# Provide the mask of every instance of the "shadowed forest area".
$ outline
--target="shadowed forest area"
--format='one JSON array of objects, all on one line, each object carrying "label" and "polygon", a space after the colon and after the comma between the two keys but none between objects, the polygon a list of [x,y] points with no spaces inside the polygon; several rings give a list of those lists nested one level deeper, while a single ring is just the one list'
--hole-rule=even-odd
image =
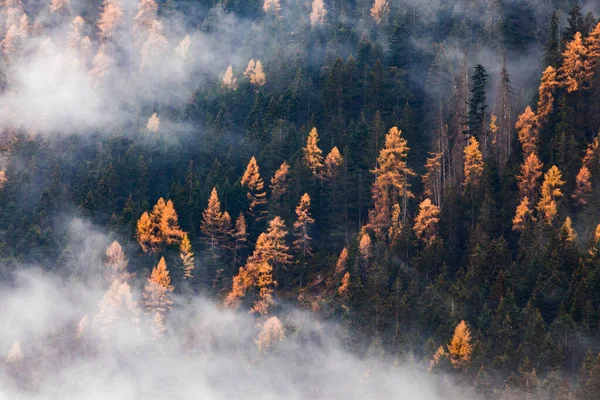
[{"label": "shadowed forest area", "polygon": [[[519,0],[135,0],[5,0],[0,7],[0,277],[7,319],[0,333],[0,398],[103,398],[100,380],[113,381],[113,398],[333,398],[496,399],[596,399],[600,390],[600,6],[595,2]],[[223,381],[237,382],[243,393],[229,392]],[[171,379],[157,366],[163,364],[179,377]]]}]

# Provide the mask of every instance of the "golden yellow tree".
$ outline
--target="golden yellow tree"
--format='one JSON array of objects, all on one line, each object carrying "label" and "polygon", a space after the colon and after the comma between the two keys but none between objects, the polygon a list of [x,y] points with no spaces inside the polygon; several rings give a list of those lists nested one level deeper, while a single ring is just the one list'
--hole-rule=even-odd
[{"label": "golden yellow tree", "polygon": [[130,286],[125,282],[121,282],[115,279],[105,294],[98,304],[99,312],[93,317],[92,326],[102,339],[106,339],[110,336],[111,329],[118,320],[125,314],[131,322],[136,326],[139,322],[139,317],[140,311],[136,301],[134,301]]},{"label": "golden yellow tree", "polygon": [[529,198],[526,196],[522,198],[522,199],[516,210],[515,216],[512,221],[513,225],[513,230],[521,232],[525,230],[528,221],[533,220],[533,212]]},{"label": "golden yellow tree", "polygon": [[251,59],[248,64],[246,69],[243,75],[248,78],[251,84],[255,86],[262,86],[266,84],[266,78],[261,61],[257,60]]},{"label": "golden yellow tree", "polygon": [[288,177],[290,169],[288,163],[284,161],[275,173],[270,182],[271,195],[272,203],[279,205],[281,201],[287,193],[288,189]]},{"label": "golden yellow tree", "polygon": [[563,63],[559,71],[563,86],[564,86],[569,93],[577,91],[587,79],[589,75],[585,66],[585,61],[587,57],[587,50],[583,42],[581,33],[577,32],[572,40],[568,42],[564,51],[562,54],[563,58]]},{"label": "golden yellow tree", "polygon": [[312,26],[320,26],[324,24],[327,11],[325,8],[323,0],[313,0],[312,5],[312,10],[310,16],[310,21]]},{"label": "golden yellow tree", "polygon": [[390,11],[389,4],[387,0],[375,0],[373,5],[370,11],[371,15],[377,24],[379,24],[386,18]]},{"label": "golden yellow tree", "polygon": [[590,33],[586,39],[587,54],[587,58],[585,62],[586,73],[590,76],[595,72],[598,65],[600,61],[600,22],[598,22]]},{"label": "golden yellow tree", "polygon": [[248,189],[247,196],[250,204],[248,213],[258,221],[264,219],[267,215],[267,202],[266,193],[264,190],[264,183],[260,174],[257,162],[253,155],[241,179],[241,185]]},{"label": "golden yellow tree", "polygon": [[578,205],[583,206],[587,204],[591,195],[592,191],[591,177],[591,173],[589,169],[585,164],[580,169],[576,177],[576,188],[572,196]]},{"label": "golden yellow tree", "polygon": [[264,0],[263,9],[266,13],[271,13],[275,15],[279,15],[281,8],[281,6],[279,0]]},{"label": "golden yellow tree", "polygon": [[419,212],[415,219],[413,230],[415,231],[416,236],[424,242],[427,247],[431,245],[435,240],[437,236],[437,225],[439,221],[439,215],[440,211],[438,207],[433,204],[429,198],[425,198],[419,205]]},{"label": "golden yellow tree", "polygon": [[349,255],[347,247],[344,247],[341,252],[336,262],[335,274],[339,274],[346,270],[347,268],[348,261]]},{"label": "golden yellow tree", "polygon": [[140,0],[138,3],[138,10],[136,15],[134,18],[135,23],[134,28],[141,33],[151,28],[152,24],[156,20],[158,7],[156,2],[153,0]]},{"label": "golden yellow tree", "polygon": [[375,169],[371,171],[376,176],[372,191],[375,207],[375,219],[378,221],[388,221],[387,226],[389,226],[390,215],[393,204],[399,203],[399,198],[402,198],[403,223],[406,223],[408,199],[415,197],[410,189],[409,177],[415,176],[414,171],[408,167],[406,159],[410,149],[407,144],[407,140],[402,137],[402,132],[396,127],[392,127],[386,136],[385,147],[381,149],[377,160],[377,164]]},{"label": "golden yellow tree", "polygon": [[223,224],[222,225],[223,214],[221,211],[221,207],[216,188],[215,186],[211,192],[207,207],[203,212],[201,227],[201,231],[203,234],[204,239],[209,247],[209,250],[212,258],[218,258],[218,250],[224,239]]},{"label": "golden yellow tree", "polygon": [[159,131],[160,127],[160,120],[155,111],[148,120],[146,126],[147,131],[151,133],[156,133]]},{"label": "golden yellow tree", "polygon": [[273,346],[278,342],[284,341],[285,337],[285,330],[283,325],[277,317],[273,316],[266,320],[256,340],[256,344],[259,350],[263,352],[266,352]]},{"label": "golden yellow tree", "polygon": [[472,187],[478,184],[483,173],[483,168],[484,166],[482,154],[479,148],[479,144],[475,137],[470,137],[469,143],[464,150],[464,161],[463,165],[464,175],[464,187]]},{"label": "golden yellow tree", "polygon": [[462,320],[456,327],[451,341],[448,347],[448,352],[451,363],[456,368],[466,367],[470,363],[473,350],[471,342],[471,333],[464,320]]},{"label": "golden yellow tree", "polygon": [[516,123],[516,127],[519,141],[521,145],[525,158],[531,153],[537,150],[538,136],[539,137],[537,116],[535,114],[529,106],[527,106],[524,112],[519,117]]},{"label": "golden yellow tree", "polygon": [[577,238],[577,234],[572,226],[572,222],[570,217],[568,216],[567,216],[561,228],[560,234],[563,239],[570,242],[575,242],[576,238]]},{"label": "golden yellow tree", "polygon": [[107,281],[112,283],[115,279],[121,281],[127,279],[127,274],[126,276],[125,270],[128,264],[128,260],[123,251],[121,245],[117,241],[113,241],[106,251],[106,261],[105,265],[106,267],[105,271],[104,276]]},{"label": "golden yellow tree", "polygon": [[343,163],[343,158],[339,151],[337,147],[333,147],[332,149],[325,158],[323,171],[322,173],[323,179],[330,182],[334,182],[340,171],[340,169]]},{"label": "golden yellow tree", "polygon": [[592,171],[599,161],[600,149],[600,134],[594,138],[592,142],[588,144],[582,163]]},{"label": "golden yellow tree", "polygon": [[102,10],[98,19],[97,24],[100,34],[100,39],[111,39],[116,32],[118,26],[122,23],[123,17],[123,12],[119,0],[103,0]]},{"label": "golden yellow tree", "polygon": [[401,238],[404,226],[402,222],[401,208],[400,205],[397,203],[392,206],[391,221],[390,226],[388,230],[388,240],[391,246],[396,246],[399,242]]},{"label": "golden yellow tree", "polygon": [[160,198],[151,213],[144,212],[138,221],[137,226],[137,239],[144,252],[154,253],[159,251],[165,246],[179,244],[182,238],[184,233],[180,228],[178,222],[178,217],[171,200],[165,202],[163,198]]},{"label": "golden yellow tree", "polygon": [[180,256],[183,266],[183,279],[191,278],[193,277],[192,272],[194,268],[194,253],[189,239],[187,233],[185,233],[181,242],[179,250]]},{"label": "golden yellow tree", "polygon": [[222,82],[222,87],[232,90],[235,90],[237,87],[237,79],[233,74],[232,66],[230,65],[225,72],[223,76]]},{"label": "golden yellow tree", "polygon": [[253,312],[259,313],[262,316],[267,315],[271,306],[274,304],[273,293],[273,286],[277,286],[277,282],[273,278],[273,269],[269,262],[264,261],[257,266],[257,277],[256,286],[259,290],[258,297],[255,301],[251,310]]},{"label": "golden yellow tree", "polygon": [[232,260],[234,268],[240,264],[239,254],[241,250],[247,246],[247,227],[245,219],[243,213],[240,212],[239,216],[236,220],[234,230],[232,234],[233,244],[233,249]]},{"label": "golden yellow tree", "polygon": [[555,90],[561,85],[557,80],[557,72],[555,68],[549,65],[543,73],[539,89],[539,99],[537,105],[537,121],[541,124],[546,123],[549,116],[553,112],[554,94]]},{"label": "golden yellow tree", "polygon": [[323,167],[323,163],[322,150],[318,146],[319,139],[317,129],[313,127],[308,136],[307,140],[306,147],[303,148],[305,165],[310,169],[315,179],[319,175],[321,170]]},{"label": "golden yellow tree", "polygon": [[169,310],[171,309],[172,303],[170,295],[174,288],[171,284],[171,280],[164,257],[161,257],[160,261],[153,269],[150,276],[147,281],[143,292],[143,296],[146,313],[152,316],[157,312],[163,315]]},{"label": "golden yellow tree", "polygon": [[517,177],[519,190],[521,197],[527,196],[533,203],[537,198],[536,191],[538,184],[538,180],[541,178],[543,165],[535,152],[531,152],[521,166],[521,171],[519,176]]},{"label": "golden yellow tree", "polygon": [[293,242],[293,247],[302,254],[302,256],[312,255],[312,250],[310,244],[311,239],[308,233],[309,230],[314,221],[310,214],[310,204],[311,200],[309,195],[306,192],[301,198],[299,203],[295,211],[298,219],[293,224],[295,240]]},{"label": "golden yellow tree", "polygon": [[557,213],[557,199],[562,196],[561,187],[565,183],[562,179],[562,175],[560,171],[556,166],[552,166],[545,174],[541,192],[541,198],[538,203],[537,208],[541,216],[545,221],[546,223],[551,224]]}]

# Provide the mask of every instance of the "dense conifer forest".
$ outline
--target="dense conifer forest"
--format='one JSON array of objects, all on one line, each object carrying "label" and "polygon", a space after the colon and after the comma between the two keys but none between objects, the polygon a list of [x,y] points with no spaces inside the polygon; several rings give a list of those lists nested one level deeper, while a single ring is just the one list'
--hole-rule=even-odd
[{"label": "dense conifer forest", "polygon": [[598,399],[600,393],[600,4],[567,0],[109,0],[3,0],[0,11],[0,306],[7,313],[0,327],[0,399],[151,398],[295,398],[534,399]]}]

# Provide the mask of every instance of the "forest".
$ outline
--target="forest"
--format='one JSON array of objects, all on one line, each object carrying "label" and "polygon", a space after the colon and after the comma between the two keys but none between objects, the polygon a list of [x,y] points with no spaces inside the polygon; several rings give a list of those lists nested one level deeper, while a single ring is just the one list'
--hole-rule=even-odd
[{"label": "forest", "polygon": [[0,5],[0,306],[5,317],[0,325],[0,399],[273,398],[306,399],[351,398],[592,400],[600,398],[600,4],[594,1],[552,0],[5,0]]}]

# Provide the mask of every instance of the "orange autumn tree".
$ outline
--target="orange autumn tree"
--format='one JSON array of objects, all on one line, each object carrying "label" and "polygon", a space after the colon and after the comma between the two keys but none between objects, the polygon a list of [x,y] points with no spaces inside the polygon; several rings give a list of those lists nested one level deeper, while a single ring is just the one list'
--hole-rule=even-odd
[{"label": "orange autumn tree", "polygon": [[182,268],[184,273],[183,275],[183,279],[191,278],[193,277],[192,272],[194,268],[194,253],[189,239],[187,233],[185,233],[181,242],[179,250],[180,256],[182,263],[183,267]]},{"label": "orange autumn tree", "polygon": [[223,214],[221,211],[221,207],[216,187],[213,187],[208,203],[207,207],[203,212],[202,217],[201,230],[204,240],[208,245],[210,254],[213,259],[218,257],[218,250],[226,238],[226,235],[223,228]]},{"label": "orange autumn tree", "polygon": [[442,153],[430,153],[430,157],[427,158],[425,166],[427,172],[422,177],[424,189],[424,196],[431,198],[434,204],[438,206],[441,206],[442,190],[442,167],[441,163],[442,157]]},{"label": "orange autumn tree", "polygon": [[479,148],[479,143],[475,137],[471,137],[469,140],[469,144],[464,148],[464,161],[463,165],[464,175],[464,184],[465,188],[477,186],[482,176],[484,166],[482,154]]},{"label": "orange autumn tree", "polygon": [[372,194],[374,202],[374,209],[369,218],[371,225],[375,225],[376,229],[385,229],[391,224],[391,213],[393,205],[399,203],[399,199],[402,198],[402,222],[406,223],[408,199],[415,197],[410,188],[409,178],[416,175],[412,169],[407,165],[407,159],[409,148],[406,140],[402,136],[402,132],[396,127],[392,127],[386,136],[385,145],[380,151],[375,169],[370,171],[375,174],[375,182],[373,183]]},{"label": "orange autumn tree", "polygon": [[323,25],[325,21],[325,17],[327,13],[323,0],[313,0],[311,7],[310,21],[312,26],[319,26]]},{"label": "orange autumn tree", "polygon": [[437,236],[437,225],[439,221],[439,215],[440,211],[438,207],[433,204],[429,198],[425,198],[419,205],[419,212],[415,219],[413,230],[415,231],[416,236],[424,242],[428,248],[435,240]]},{"label": "orange autumn tree", "polygon": [[585,41],[587,49],[587,58],[585,62],[585,68],[589,77],[595,73],[600,62],[600,22],[598,22],[593,29],[589,34]]},{"label": "orange autumn tree", "polygon": [[532,205],[530,201],[528,196],[522,197],[522,199],[516,210],[515,216],[512,221],[513,225],[513,230],[516,231],[521,232],[525,230],[527,224],[529,220],[534,220],[533,215]]},{"label": "orange autumn tree", "polygon": [[456,369],[468,366],[471,360],[473,349],[471,342],[471,333],[464,320],[462,320],[456,327],[451,341],[448,345],[448,355],[452,364]]},{"label": "orange autumn tree", "polygon": [[540,124],[544,124],[547,120],[553,110],[554,96],[555,89],[561,86],[557,79],[557,72],[555,68],[549,65],[543,73],[539,89],[539,99],[537,105],[537,119]]},{"label": "orange autumn tree", "polygon": [[540,217],[544,219],[547,224],[551,224],[557,213],[557,199],[563,195],[561,189],[562,185],[565,183],[562,179],[562,174],[556,166],[552,166],[545,174],[541,192],[541,198],[538,203],[537,208],[540,214]]},{"label": "orange autumn tree", "polygon": [[170,294],[174,288],[171,284],[171,280],[164,257],[162,257],[156,267],[154,267],[149,278],[148,279],[144,288],[143,296],[146,313],[152,316],[157,312],[164,314],[167,311],[171,309],[172,301],[170,298]]},{"label": "orange autumn tree", "polygon": [[280,166],[273,176],[270,181],[271,197],[271,205],[276,215],[280,215],[282,204],[283,201],[288,192],[288,184],[289,174],[290,168],[288,163],[284,161]]},{"label": "orange autumn tree", "polygon": [[307,167],[311,170],[313,177],[315,183],[316,183],[316,179],[320,174],[321,170],[323,167],[323,161],[322,150],[318,146],[319,139],[317,130],[314,126],[309,133],[307,140],[306,147],[303,148],[304,156],[304,162]]},{"label": "orange autumn tree", "polygon": [[525,110],[518,118],[516,125],[518,135],[518,139],[521,145],[525,158],[532,152],[537,150],[538,136],[538,122],[537,117],[530,107],[528,105]]},{"label": "orange autumn tree", "polygon": [[153,253],[160,252],[164,247],[179,244],[183,236],[184,232],[179,228],[178,217],[171,199],[166,202],[161,196],[151,213],[144,212],[138,221],[137,226],[137,240],[145,253]]},{"label": "orange autumn tree", "polygon": [[271,306],[274,304],[273,293],[273,287],[277,285],[277,283],[273,278],[273,268],[269,262],[264,261],[258,265],[257,270],[256,288],[258,289],[258,297],[254,302],[251,311],[258,313],[263,316],[267,315]]},{"label": "orange autumn tree", "polygon": [[285,330],[283,325],[277,317],[273,316],[266,320],[255,342],[259,350],[263,352],[267,352],[278,342],[282,342],[285,338]]},{"label": "orange autumn tree", "polygon": [[572,40],[568,42],[564,51],[562,54],[563,58],[563,63],[559,70],[561,80],[563,85],[569,93],[576,91],[580,89],[589,76],[585,63],[587,56],[587,50],[583,42],[582,36],[580,32],[577,32]]},{"label": "orange autumn tree", "polygon": [[232,66],[230,65],[226,70],[223,76],[222,81],[222,87],[227,89],[234,90],[237,88],[237,78],[234,77]]},{"label": "orange autumn tree", "polygon": [[576,202],[579,206],[583,206],[587,204],[591,195],[592,191],[591,177],[591,173],[589,169],[585,164],[580,169],[576,177],[576,187],[572,197]]},{"label": "orange autumn tree", "polygon": [[247,188],[248,191],[246,196],[249,201],[249,207],[248,214],[253,217],[258,221],[267,217],[267,202],[266,193],[264,189],[264,182],[260,174],[257,162],[254,155],[249,162],[241,180],[241,185]]},{"label": "orange autumn tree", "polygon": [[266,83],[266,76],[264,72],[262,64],[260,60],[251,59],[248,64],[246,69],[243,75],[249,79],[251,85],[256,86],[264,86]]},{"label": "orange autumn tree", "polygon": [[310,214],[310,204],[311,200],[309,195],[306,192],[301,198],[299,203],[295,211],[298,219],[293,224],[295,240],[293,242],[293,247],[304,257],[312,254],[312,250],[310,244],[311,239],[308,233],[311,225],[314,224],[314,220]]},{"label": "orange autumn tree", "polygon": [[337,147],[333,147],[326,157],[324,162],[324,166],[322,174],[323,179],[328,182],[335,183],[335,180],[339,173],[341,167],[343,163],[343,158],[339,151]]},{"label": "orange autumn tree", "polygon": [[106,261],[105,265],[106,267],[105,271],[104,276],[107,281],[112,283],[115,279],[121,281],[128,279],[125,270],[128,264],[128,260],[123,251],[121,245],[117,241],[113,241],[106,251]]},{"label": "orange autumn tree", "polygon": [[387,0],[375,0],[373,5],[370,11],[371,15],[377,24],[380,24],[385,18],[389,14],[390,10],[389,4]]},{"label": "orange autumn tree", "polygon": [[521,171],[517,178],[518,182],[518,185],[521,197],[528,197],[531,201],[535,201],[537,198],[536,191],[540,177],[541,179],[543,165],[535,152],[531,152],[521,166]]}]

